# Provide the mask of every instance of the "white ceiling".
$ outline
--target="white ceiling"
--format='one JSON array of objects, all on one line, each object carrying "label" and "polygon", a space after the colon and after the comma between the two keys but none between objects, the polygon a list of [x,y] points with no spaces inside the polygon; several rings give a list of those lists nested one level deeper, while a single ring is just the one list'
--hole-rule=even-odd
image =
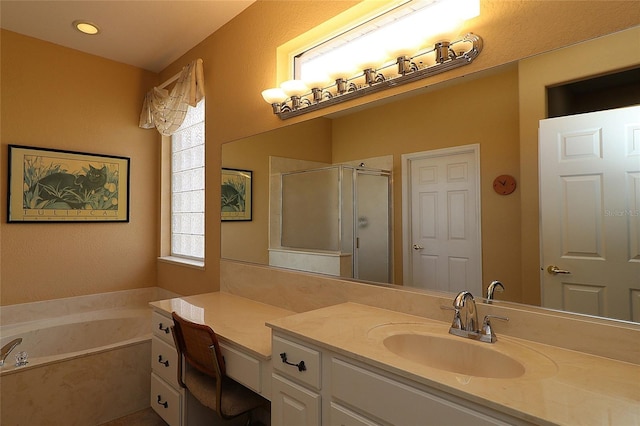
[{"label": "white ceiling", "polygon": [[[159,72],[249,6],[255,0],[205,0],[201,1],[183,0],[80,0],[68,1],[0,0],[0,27],[5,29],[74,49],[155,72]],[[73,28],[72,23],[76,20],[85,20],[96,24],[102,29],[98,35],[91,36],[82,34]]]}]

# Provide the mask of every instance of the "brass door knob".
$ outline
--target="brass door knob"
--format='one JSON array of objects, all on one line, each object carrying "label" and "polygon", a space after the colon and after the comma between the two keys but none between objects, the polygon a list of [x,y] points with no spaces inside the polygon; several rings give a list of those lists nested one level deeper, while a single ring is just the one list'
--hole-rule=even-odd
[{"label": "brass door knob", "polygon": [[571,274],[571,272],[566,270],[561,269],[558,267],[554,265],[550,265],[547,269],[547,272],[553,275],[562,274]]}]

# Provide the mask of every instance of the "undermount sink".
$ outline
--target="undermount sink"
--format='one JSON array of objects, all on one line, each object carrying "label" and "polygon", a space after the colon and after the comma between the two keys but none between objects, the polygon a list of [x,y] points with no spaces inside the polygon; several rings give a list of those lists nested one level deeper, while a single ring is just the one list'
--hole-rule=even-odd
[{"label": "undermount sink", "polygon": [[383,339],[384,346],[392,352],[403,358],[435,368],[465,375],[492,378],[514,378],[521,377],[525,372],[525,368],[521,363],[506,355],[481,345],[487,343],[481,343],[464,340],[463,338],[454,339],[426,334],[396,334]]},{"label": "undermount sink", "polygon": [[495,343],[487,343],[448,334],[448,325],[435,323],[388,323],[377,326],[369,330],[368,337],[381,344],[392,354],[402,359],[422,366],[463,376],[493,379],[514,379],[532,375],[538,378],[548,377],[557,373],[557,366],[551,359],[539,352],[509,338],[501,338]]}]

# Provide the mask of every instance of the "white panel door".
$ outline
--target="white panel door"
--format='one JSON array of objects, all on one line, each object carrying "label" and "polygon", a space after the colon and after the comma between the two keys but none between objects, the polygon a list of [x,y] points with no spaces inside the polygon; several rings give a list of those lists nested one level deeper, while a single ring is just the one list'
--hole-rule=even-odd
[{"label": "white panel door", "polygon": [[410,260],[405,267],[405,285],[421,288],[454,292],[466,290],[478,296],[482,296],[480,218],[478,145],[440,150],[403,156],[403,166],[407,167],[405,195],[407,199],[404,206],[406,226],[405,236],[406,256]]},{"label": "white panel door", "polygon": [[[541,120],[539,136],[540,166],[541,244],[542,304],[547,307],[600,316],[639,321],[640,317],[633,318],[630,298],[640,290],[640,106]],[[551,270],[555,265],[559,271],[555,273]]]}]

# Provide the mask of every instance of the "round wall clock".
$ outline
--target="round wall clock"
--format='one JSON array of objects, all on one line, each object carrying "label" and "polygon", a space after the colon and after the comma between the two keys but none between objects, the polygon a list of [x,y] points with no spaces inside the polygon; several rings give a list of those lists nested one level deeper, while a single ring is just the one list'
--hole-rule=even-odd
[{"label": "round wall clock", "polygon": [[506,195],[510,194],[515,191],[516,187],[516,181],[514,177],[510,175],[500,175],[494,179],[493,183],[493,187],[496,193],[502,195]]}]

